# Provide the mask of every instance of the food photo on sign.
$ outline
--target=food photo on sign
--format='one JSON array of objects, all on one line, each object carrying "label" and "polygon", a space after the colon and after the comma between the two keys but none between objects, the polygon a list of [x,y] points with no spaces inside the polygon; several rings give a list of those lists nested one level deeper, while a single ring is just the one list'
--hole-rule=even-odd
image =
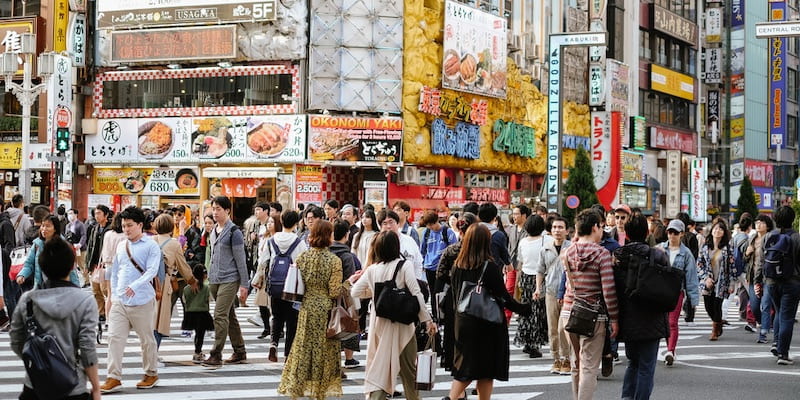
[{"label": "food photo on sign", "polygon": [[172,128],[163,122],[159,121],[149,121],[139,125],[138,134],[138,151],[141,156],[147,159],[160,159],[167,155],[171,149],[173,144],[173,132]]},{"label": "food photo on sign", "polygon": [[194,119],[193,122],[195,129],[192,133],[192,144],[191,151],[192,155],[201,158],[220,158],[233,146],[233,137],[231,133],[234,126],[230,119],[223,117],[213,117],[215,118]]}]

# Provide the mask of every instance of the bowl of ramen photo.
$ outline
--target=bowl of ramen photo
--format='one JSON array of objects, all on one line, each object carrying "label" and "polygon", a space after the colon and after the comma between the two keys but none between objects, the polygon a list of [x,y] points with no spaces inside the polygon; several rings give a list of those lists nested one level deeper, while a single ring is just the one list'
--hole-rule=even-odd
[{"label": "bowl of ramen photo", "polygon": [[290,126],[281,126],[277,124],[268,122],[263,122],[248,132],[247,137],[247,145],[251,152],[260,157],[276,157],[280,155],[286,147],[289,140]]},{"label": "bowl of ramen photo", "polygon": [[198,125],[197,129],[192,133],[192,155],[202,158],[220,158],[225,154],[232,144],[232,136],[230,132],[233,126],[230,120],[224,117],[200,119],[194,121]]},{"label": "bowl of ramen photo", "polygon": [[180,169],[176,175],[175,181],[178,189],[193,189],[198,187],[198,179],[194,171],[188,168],[183,168],[185,169]]},{"label": "bowl of ramen photo", "polygon": [[172,129],[161,121],[149,121],[139,126],[138,147],[139,155],[148,159],[161,159],[169,152],[173,144]]}]

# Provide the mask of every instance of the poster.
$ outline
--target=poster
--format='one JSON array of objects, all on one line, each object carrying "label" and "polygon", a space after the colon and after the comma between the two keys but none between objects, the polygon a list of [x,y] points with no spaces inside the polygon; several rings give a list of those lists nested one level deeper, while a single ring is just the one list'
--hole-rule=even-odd
[{"label": "poster", "polygon": [[116,194],[129,195],[134,194],[168,196],[199,196],[199,173],[198,168],[113,168],[104,169],[97,167],[94,171],[93,180],[93,190],[95,194]]},{"label": "poster", "polygon": [[488,96],[502,98],[506,98],[506,80],[507,36],[505,19],[453,1],[446,1],[444,26],[442,84],[443,88],[468,92]]},{"label": "poster", "polygon": [[332,160],[386,162],[401,161],[403,124],[402,118],[368,118],[322,115],[311,115],[309,124],[308,145],[309,158],[317,161]]},{"label": "poster", "polygon": [[364,181],[363,185],[365,190],[364,197],[364,203],[373,205],[376,210],[380,210],[387,206],[388,198],[388,183],[385,181]]},{"label": "poster", "polygon": [[690,175],[690,190],[691,194],[690,209],[690,218],[695,221],[700,222],[707,221],[708,196],[707,189],[707,181],[708,163],[707,158],[698,157],[691,160]]},{"label": "poster", "polygon": [[185,162],[190,158],[205,163],[230,162],[300,162],[306,159],[306,115],[261,115],[255,116],[181,118],[140,118],[98,119],[98,134],[86,137],[86,163],[145,162],[149,160],[164,162]]},{"label": "poster", "polygon": [[317,166],[297,165],[295,175],[295,199],[297,204],[301,203],[306,205],[311,204],[322,206],[323,197],[322,194],[322,184],[323,178],[322,167]]},{"label": "poster", "polygon": [[275,195],[277,202],[281,204],[284,210],[295,209],[294,204],[294,176],[291,174],[278,174],[276,182]]}]

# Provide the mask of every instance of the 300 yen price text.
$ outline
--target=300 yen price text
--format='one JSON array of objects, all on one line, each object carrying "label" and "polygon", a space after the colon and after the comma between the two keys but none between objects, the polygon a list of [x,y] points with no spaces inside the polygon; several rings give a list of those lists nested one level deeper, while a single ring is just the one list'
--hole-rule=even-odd
[{"label": "300 yen price text", "polygon": [[321,185],[316,183],[298,183],[296,189],[297,193],[317,193],[321,192]]}]

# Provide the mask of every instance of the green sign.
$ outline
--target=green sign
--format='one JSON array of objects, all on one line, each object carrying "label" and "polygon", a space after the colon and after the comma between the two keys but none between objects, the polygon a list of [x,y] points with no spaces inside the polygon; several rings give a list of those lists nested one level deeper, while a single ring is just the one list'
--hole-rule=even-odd
[{"label": "green sign", "polygon": [[495,123],[492,130],[496,136],[492,147],[494,151],[506,153],[523,157],[531,158],[535,158],[535,142],[534,129],[530,127],[511,122],[508,122],[498,119]]}]

